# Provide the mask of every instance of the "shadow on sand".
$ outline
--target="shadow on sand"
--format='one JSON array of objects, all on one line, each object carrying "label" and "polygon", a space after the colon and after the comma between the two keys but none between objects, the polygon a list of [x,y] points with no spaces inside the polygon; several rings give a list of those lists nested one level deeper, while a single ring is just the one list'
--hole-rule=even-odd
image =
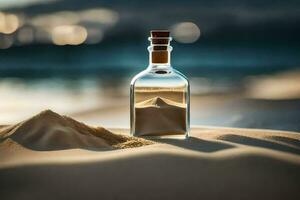
[{"label": "shadow on sand", "polygon": [[188,138],[183,140],[175,139],[165,139],[153,140],[153,141],[161,143],[164,143],[177,146],[183,148],[197,151],[202,152],[208,153],[210,152],[214,152],[235,147],[234,145],[228,144],[222,142],[205,140],[198,138],[194,137],[190,137]]},{"label": "shadow on sand", "polygon": [[286,137],[277,136],[273,136],[269,138],[272,140],[267,140],[250,137],[238,135],[231,134],[227,134],[217,139],[221,140],[234,143],[250,146],[259,147],[275,150],[286,152],[294,153],[296,154],[300,154],[300,143],[298,140]]}]

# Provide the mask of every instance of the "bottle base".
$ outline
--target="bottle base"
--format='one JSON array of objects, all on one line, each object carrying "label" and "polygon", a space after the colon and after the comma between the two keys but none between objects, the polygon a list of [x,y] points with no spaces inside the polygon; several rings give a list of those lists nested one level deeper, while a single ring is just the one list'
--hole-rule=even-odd
[{"label": "bottle base", "polygon": [[184,134],[186,135],[166,135],[150,136],[138,136],[132,135],[136,137],[141,137],[141,138],[153,140],[162,139],[162,140],[165,139],[171,139],[184,140],[188,138],[189,137],[188,134]]}]

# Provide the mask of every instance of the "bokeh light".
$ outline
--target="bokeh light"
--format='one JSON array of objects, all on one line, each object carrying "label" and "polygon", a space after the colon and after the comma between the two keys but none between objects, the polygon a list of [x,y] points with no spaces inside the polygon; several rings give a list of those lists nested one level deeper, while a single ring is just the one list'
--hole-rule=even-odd
[{"label": "bokeh light", "polygon": [[[68,11],[68,10],[56,12],[29,17],[27,21],[27,25],[31,26],[34,31],[34,38],[35,42],[42,43],[47,43],[52,42],[57,45],[75,45],[83,43],[90,44],[95,44],[99,43],[104,38],[105,32],[119,21],[119,15],[116,11],[106,8],[101,8],[97,8],[89,9],[85,9],[77,11]],[[23,40],[31,40],[25,35],[24,37],[20,35],[20,44],[27,42]]]},{"label": "bokeh light", "polygon": [[33,42],[34,38],[34,33],[33,29],[29,27],[24,27],[26,28],[22,28],[18,31],[17,38],[19,43],[22,44],[29,44]]},{"label": "bokeh light", "polygon": [[0,38],[0,49],[6,49],[10,48],[13,44],[14,41],[11,35],[2,35]]},{"label": "bokeh light", "polygon": [[1,12],[0,13],[0,33],[9,34],[13,33],[14,32],[18,29],[19,25],[19,20],[17,16],[13,14],[8,14]]},{"label": "bokeh light", "polygon": [[112,10],[104,8],[100,8],[96,9],[90,9],[79,12],[79,15],[81,22],[87,22],[100,23],[108,25],[113,25],[117,23],[119,19],[118,13]]},{"label": "bokeh light", "polygon": [[184,22],[176,24],[171,28],[172,35],[175,40],[181,43],[191,43],[195,42],[199,39],[200,35],[200,30],[198,26],[194,23],[190,22]]},{"label": "bokeh light", "polygon": [[90,27],[92,28],[87,28],[88,37],[87,38],[85,42],[87,44],[96,44],[102,41],[104,34],[102,30],[98,28],[96,28]]},{"label": "bokeh light", "polygon": [[76,13],[69,11],[60,11],[62,12],[57,12],[50,14],[48,14],[40,15],[31,19],[31,23],[33,26],[40,27],[49,28],[57,26],[66,25],[73,25],[78,23],[79,21],[79,19]]},{"label": "bokeh light", "polygon": [[53,29],[52,34],[52,40],[54,44],[59,45],[77,45],[81,44],[86,40],[87,36],[87,31],[84,27],[76,25],[65,25],[61,26],[58,26]]}]

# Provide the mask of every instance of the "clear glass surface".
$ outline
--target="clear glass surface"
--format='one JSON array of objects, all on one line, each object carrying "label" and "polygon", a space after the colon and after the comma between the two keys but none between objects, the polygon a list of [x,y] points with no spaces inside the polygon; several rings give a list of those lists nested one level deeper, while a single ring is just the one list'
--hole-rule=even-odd
[{"label": "clear glass surface", "polygon": [[186,77],[176,70],[172,68],[170,64],[166,63],[167,64],[150,64],[148,68],[135,76],[131,81],[130,94],[130,106],[131,128],[131,134],[134,136],[145,136],[185,138],[189,135],[190,113],[190,98],[189,83]]}]

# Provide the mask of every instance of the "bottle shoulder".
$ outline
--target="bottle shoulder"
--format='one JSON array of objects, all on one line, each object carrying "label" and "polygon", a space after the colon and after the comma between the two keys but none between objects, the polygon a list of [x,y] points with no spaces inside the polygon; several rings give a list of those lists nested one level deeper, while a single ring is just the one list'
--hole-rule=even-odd
[{"label": "bottle shoulder", "polygon": [[180,78],[188,83],[189,83],[189,81],[186,75],[185,75],[179,71],[175,69],[174,70],[175,72]]},{"label": "bottle shoulder", "polygon": [[137,80],[141,79],[146,76],[147,76],[147,72],[148,74],[147,70],[148,69],[144,70],[135,75],[131,80],[131,85],[134,85]]},{"label": "bottle shoulder", "polygon": [[159,87],[160,85],[164,85],[164,84],[176,87],[179,86],[188,86],[189,82],[187,77],[177,70],[172,68],[168,68],[170,69],[163,69],[165,70],[157,69],[148,69],[144,70],[133,77],[131,81],[131,85],[138,85],[142,86],[147,85],[155,87],[155,86]]}]

